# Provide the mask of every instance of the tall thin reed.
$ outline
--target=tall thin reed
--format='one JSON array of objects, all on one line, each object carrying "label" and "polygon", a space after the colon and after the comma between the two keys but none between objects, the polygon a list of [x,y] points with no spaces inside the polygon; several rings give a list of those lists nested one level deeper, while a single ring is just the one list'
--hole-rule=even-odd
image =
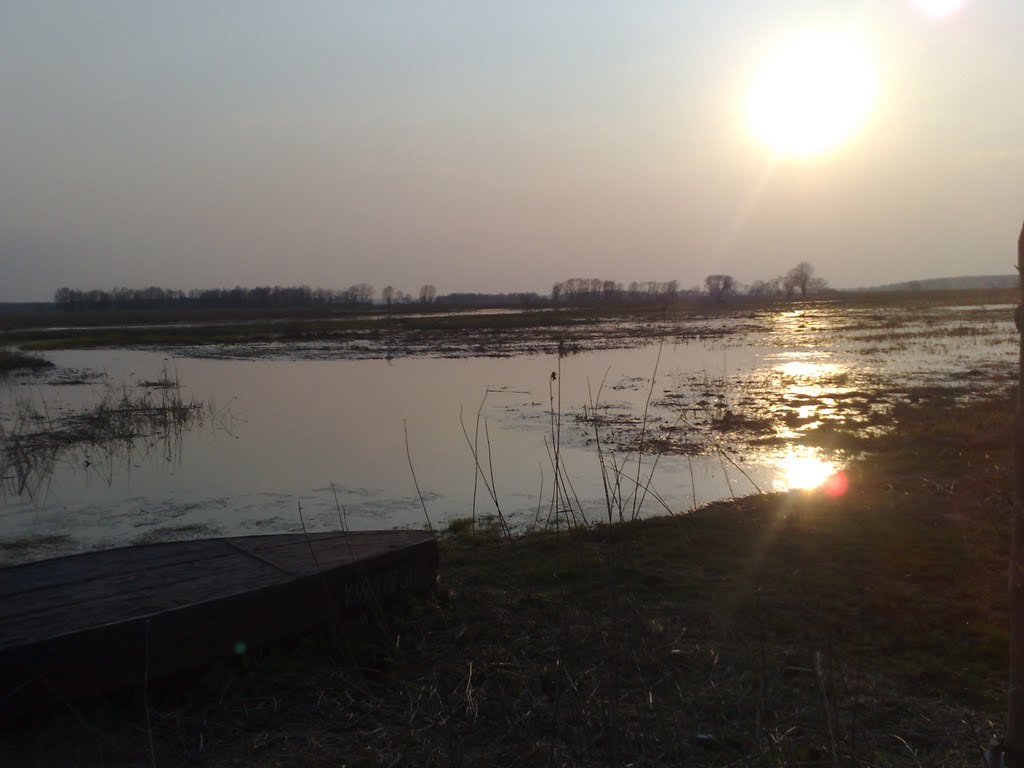
[{"label": "tall thin reed", "polygon": [[[475,423],[475,427],[473,447],[474,457],[478,455],[480,422],[482,413],[489,394],[489,389],[485,389],[485,392],[477,411]],[[476,508],[479,478],[479,474],[474,471],[474,481],[472,505],[471,518],[474,529],[476,524]],[[460,405],[460,422],[461,420],[461,403]]]},{"label": "tall thin reed", "polygon": [[541,462],[538,462],[538,466],[540,474],[540,487],[538,493],[538,500],[534,523],[535,525],[539,525],[541,505],[543,499],[544,477],[543,466]]},{"label": "tall thin reed", "polygon": [[[595,403],[591,390],[591,385],[588,378],[587,382],[588,390],[588,398],[590,405],[595,442],[597,450],[607,514],[609,524],[613,523],[613,505],[609,486],[608,475],[599,432],[599,421]],[[597,402],[599,402],[610,368],[605,370],[605,373],[598,388]]]},{"label": "tall thin reed", "polygon": [[495,487],[493,457],[488,427],[486,418],[484,422],[484,426],[488,452],[488,471],[486,475],[480,461],[478,447],[474,441],[470,441],[465,425],[461,408],[460,411],[460,425],[474,460],[475,467],[474,480],[474,495],[473,522],[475,527],[476,478],[482,479],[485,487],[494,505],[503,537],[511,541],[511,530],[501,510],[500,503]]},{"label": "tall thin reed", "polygon": [[[347,517],[347,509],[340,504],[335,486],[332,480],[330,485],[334,499],[341,529],[345,534],[349,533]],[[346,534],[345,538],[349,552],[350,558],[354,559],[354,554],[350,537]]]},{"label": "tall thin reed", "polygon": [[[549,380],[549,411],[551,423],[551,450],[554,473],[551,508],[549,512],[549,524],[553,513],[555,517],[555,528],[557,533],[558,529],[561,499],[560,494],[560,438],[561,416],[561,361],[562,351],[560,346],[558,353],[558,359],[557,370],[551,373]],[[557,380],[558,384],[558,410],[555,409],[555,401],[554,384]]]},{"label": "tall thin reed", "polygon": [[492,494],[497,515],[505,537],[507,540],[511,540],[511,532],[500,507],[494,474],[494,466],[491,441],[489,433],[489,426],[486,418],[484,421],[484,429],[488,452],[488,466],[490,477],[490,484],[489,488]]},{"label": "tall thin reed", "polygon": [[301,500],[297,500],[298,514],[303,534],[317,571],[320,571],[320,564],[305,524],[301,504]]},{"label": "tall thin reed", "polygon": [[690,478],[691,480],[691,484],[692,504],[691,511],[696,511],[697,507],[696,487],[695,482],[692,463],[692,458],[688,452],[686,455]]},{"label": "tall thin reed", "polygon": [[[654,368],[651,378],[649,391],[645,402],[642,425],[640,435],[638,447],[637,468],[637,477],[636,484],[638,490],[640,487],[640,480],[642,463],[640,458],[642,458],[648,420],[650,402],[652,397],[664,344],[663,339],[659,344],[658,352]],[[637,519],[640,510],[642,506],[642,501],[638,504],[636,493],[634,491],[633,501],[632,520]]]},{"label": "tall thin reed", "polygon": [[406,420],[403,419],[403,428],[405,439],[405,445],[408,464],[421,505],[427,523],[428,531],[435,532],[431,522],[422,493],[420,489],[413,465],[409,444]]}]

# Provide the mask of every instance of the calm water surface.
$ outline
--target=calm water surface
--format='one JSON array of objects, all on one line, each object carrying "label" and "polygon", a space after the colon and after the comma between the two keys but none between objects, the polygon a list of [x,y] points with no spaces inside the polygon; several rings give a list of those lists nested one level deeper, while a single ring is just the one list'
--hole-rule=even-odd
[{"label": "calm water surface", "polygon": [[[28,401],[56,416],[96,401],[108,385],[132,387],[168,372],[180,380],[183,396],[209,404],[205,420],[173,441],[138,444],[129,452],[84,447],[66,451],[38,486],[23,494],[6,478],[0,517],[0,560],[11,562],[67,551],[187,537],[338,528],[343,523],[354,529],[425,526],[424,506],[435,527],[474,513],[474,461],[461,424],[473,439],[477,410],[484,401],[478,446],[504,515],[518,527],[549,519],[552,507],[552,409],[561,414],[560,461],[572,486],[573,501],[591,521],[608,517],[591,416],[596,399],[603,450],[625,464],[621,485],[631,489],[637,476],[636,454],[626,450],[640,429],[649,391],[647,438],[670,448],[689,445],[691,455],[645,453],[639,475],[644,483],[658,461],[640,515],[684,511],[714,499],[817,483],[842,466],[848,455],[795,445],[802,432],[834,419],[883,426],[893,400],[869,394],[921,385],[960,386],[973,376],[978,388],[1002,385],[1015,360],[1015,336],[1008,308],[945,308],[895,319],[866,312],[783,312],[750,320],[730,320],[736,331],[712,342],[664,343],[640,347],[586,352],[570,356],[526,355],[508,358],[298,359],[201,359],[148,351],[100,350],[55,352],[47,355],[60,368],[42,379],[16,378],[0,389],[0,417],[8,426],[20,402]],[[708,432],[707,424],[725,414],[764,419],[754,442],[733,431]],[[104,375],[79,386],[57,383],[70,369],[95,371]],[[495,506],[482,483],[476,483],[476,515],[494,514]],[[422,504],[406,457],[406,435]]]}]

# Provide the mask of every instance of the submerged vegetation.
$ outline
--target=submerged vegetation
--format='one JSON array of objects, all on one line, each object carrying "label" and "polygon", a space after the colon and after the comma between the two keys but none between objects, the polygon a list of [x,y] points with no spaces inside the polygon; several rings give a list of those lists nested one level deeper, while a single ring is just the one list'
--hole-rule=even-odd
[{"label": "submerged vegetation", "polygon": [[992,323],[1010,318],[1008,309],[991,305],[1009,301],[1009,294],[998,290],[933,294],[845,294],[789,303],[763,298],[724,303],[701,298],[667,304],[645,301],[474,312],[431,304],[350,312],[330,309],[253,307],[183,311],[171,310],[46,313],[0,316],[0,344],[16,344],[25,350],[84,349],[121,346],[171,349],[194,356],[224,357],[395,358],[408,356],[505,357],[520,354],[570,354],[598,349],[622,348],[659,340],[675,343],[721,338],[740,332],[778,336],[780,317],[786,316],[784,344],[794,346],[815,337],[824,322],[833,339],[873,346],[878,354],[945,337],[945,328],[934,323],[961,320],[960,336],[982,338],[995,333]]},{"label": "submerged vegetation", "polygon": [[47,482],[56,463],[67,453],[75,451],[76,460],[86,467],[108,460],[115,455],[131,455],[134,450],[151,451],[159,447],[170,455],[175,452],[183,431],[201,420],[208,411],[201,403],[184,399],[178,381],[168,377],[166,372],[160,380],[140,383],[139,388],[106,386],[95,404],[83,409],[67,412],[51,413],[45,404],[39,405],[28,399],[16,401],[14,414],[5,422],[0,422],[0,477],[4,494],[34,496],[39,487]]},{"label": "submerged vegetation", "polygon": [[0,346],[0,377],[13,371],[24,370],[37,370],[52,367],[52,363],[43,357]]}]

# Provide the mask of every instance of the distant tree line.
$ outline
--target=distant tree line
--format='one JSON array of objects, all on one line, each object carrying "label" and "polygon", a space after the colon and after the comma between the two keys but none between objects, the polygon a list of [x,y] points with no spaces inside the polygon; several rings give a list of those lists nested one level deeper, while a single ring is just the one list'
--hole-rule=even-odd
[{"label": "distant tree line", "polygon": [[619,282],[597,278],[573,278],[555,283],[551,291],[551,301],[556,305],[575,305],[614,302],[643,303],[667,303],[703,295],[717,302],[722,302],[734,296],[745,294],[753,298],[766,298],[770,299],[804,297],[827,289],[827,282],[816,275],[812,265],[804,260],[783,275],[768,281],[758,280],[746,287],[730,274],[712,274],[705,277],[703,289],[698,286],[688,289],[681,289],[677,280],[664,281],[631,282],[626,286]]},{"label": "distant tree line", "polygon": [[[341,290],[293,286],[275,286],[196,289],[186,291],[156,287],[79,290],[61,286],[55,293],[54,302],[57,308],[68,311],[122,309],[246,307],[267,308],[331,306],[361,308],[382,304],[390,311],[394,305],[437,305],[447,307],[529,307],[546,304],[549,299],[536,293],[528,292],[490,294],[473,292],[439,294],[435,284],[423,284],[416,294],[403,292],[389,285],[381,290],[378,302],[376,288],[366,283],[358,283]],[[665,304],[703,294],[719,303],[741,293],[756,298],[804,297],[827,289],[826,281],[815,275],[813,265],[801,262],[785,274],[769,281],[759,280],[745,288],[730,274],[712,274],[705,278],[703,292],[698,286],[682,291],[677,280],[622,283],[598,278],[572,278],[553,284],[549,301],[557,306],[617,302]]]},{"label": "distant tree line", "polygon": [[306,286],[265,286],[248,288],[242,287],[183,290],[167,289],[154,286],[140,289],[117,287],[110,290],[78,290],[62,286],[55,292],[54,302],[59,309],[70,310],[121,309],[143,309],[181,307],[281,307],[331,305],[358,305],[371,303],[375,295],[374,287],[361,282],[342,290],[313,288]]},{"label": "distant tree line", "polygon": [[554,284],[552,288],[551,297],[554,303],[574,304],[616,301],[628,301],[635,302],[676,300],[680,295],[679,281],[674,280],[663,282],[654,281],[642,282],[633,281],[625,288],[622,283],[598,278],[571,278]]},{"label": "distant tree line", "polygon": [[274,308],[330,306],[356,308],[384,306],[389,309],[398,306],[433,305],[447,307],[525,307],[546,305],[549,299],[534,292],[491,293],[463,292],[440,294],[434,284],[423,284],[416,294],[404,292],[389,285],[382,289],[379,296],[372,285],[359,283],[342,290],[321,289],[302,286],[244,287],[184,290],[149,287],[141,289],[118,287],[108,290],[79,290],[63,287],[54,292],[54,302],[59,309],[69,311],[134,309],[270,307]]},{"label": "distant tree line", "polygon": [[438,297],[438,303],[451,307],[466,307],[489,308],[512,307],[526,307],[547,305],[548,299],[534,292],[493,293],[459,292],[446,294]]},{"label": "distant tree line", "polygon": [[802,298],[828,289],[827,281],[815,275],[815,268],[808,262],[802,261],[783,275],[770,280],[756,280],[743,291],[743,287],[729,274],[712,274],[705,278],[705,288],[708,296],[720,302],[742,292],[753,298],[778,299],[782,298],[791,299],[798,295]]},{"label": "distant tree line", "polygon": [[[195,289],[188,291],[162,288],[154,286],[140,289],[118,287],[108,290],[97,289],[83,290],[61,287],[54,293],[54,302],[57,308],[69,311],[119,309],[246,307],[313,307],[317,306],[366,307],[374,304],[377,295],[374,287],[366,283],[358,283],[341,290],[317,288],[306,286],[274,286]],[[388,286],[381,292],[381,300],[389,306],[393,304],[412,304],[417,299],[412,295]],[[418,298],[421,303],[430,303],[436,300],[437,288],[429,284],[421,287]]]}]

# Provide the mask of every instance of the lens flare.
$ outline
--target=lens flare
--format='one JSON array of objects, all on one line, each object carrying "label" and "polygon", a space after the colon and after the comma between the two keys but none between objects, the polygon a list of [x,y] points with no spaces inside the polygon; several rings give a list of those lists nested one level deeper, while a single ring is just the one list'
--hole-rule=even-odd
[{"label": "lens flare", "polygon": [[844,495],[848,489],[849,482],[846,474],[843,470],[839,470],[828,477],[822,485],[821,490],[830,497],[838,497]]}]

